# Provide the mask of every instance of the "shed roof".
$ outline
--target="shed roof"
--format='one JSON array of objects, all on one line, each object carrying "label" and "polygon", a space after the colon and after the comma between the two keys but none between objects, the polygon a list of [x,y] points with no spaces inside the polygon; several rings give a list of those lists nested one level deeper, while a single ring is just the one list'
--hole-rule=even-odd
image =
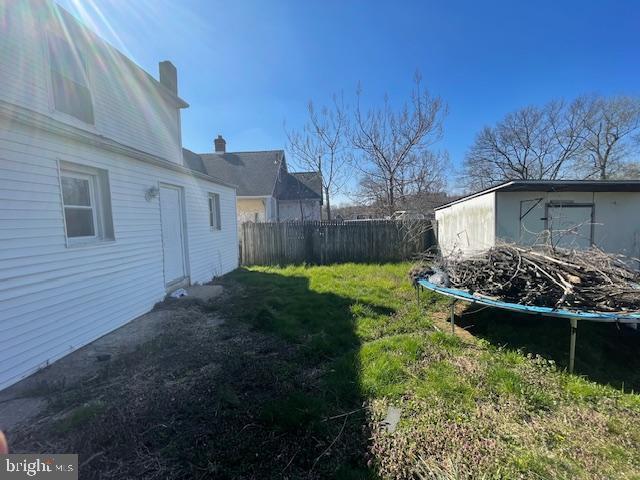
[{"label": "shed roof", "polygon": [[518,191],[553,192],[640,192],[640,180],[513,180],[477,192],[437,207],[433,210],[439,210],[468,200],[485,194],[497,191],[511,192]]}]

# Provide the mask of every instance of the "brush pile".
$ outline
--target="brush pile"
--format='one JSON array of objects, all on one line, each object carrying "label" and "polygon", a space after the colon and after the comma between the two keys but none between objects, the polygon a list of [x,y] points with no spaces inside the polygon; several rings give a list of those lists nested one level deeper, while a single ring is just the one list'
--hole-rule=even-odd
[{"label": "brush pile", "polygon": [[501,245],[490,249],[483,255],[465,259],[427,257],[410,271],[410,276],[414,284],[422,277],[435,283],[504,301],[529,305],[592,311],[629,313],[640,312],[640,272],[633,270],[624,261],[624,257],[608,254],[597,249],[578,250],[531,248],[512,245]]}]

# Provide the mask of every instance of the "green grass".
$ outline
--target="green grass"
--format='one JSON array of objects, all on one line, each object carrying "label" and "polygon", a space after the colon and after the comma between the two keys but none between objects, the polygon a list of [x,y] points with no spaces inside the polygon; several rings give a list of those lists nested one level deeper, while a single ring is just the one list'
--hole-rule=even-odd
[{"label": "green grass", "polygon": [[[407,276],[409,263],[380,265],[299,266],[239,269],[219,280],[227,293],[210,304],[168,302],[157,307],[172,311],[159,336],[109,363],[100,373],[73,387],[47,392],[49,407],[45,417],[11,434],[12,449],[33,452],[47,444],[52,450],[78,452],[83,459],[104,451],[81,471],[81,478],[135,478],[142,472],[153,478],[207,478],[470,479],[562,479],[639,478],[640,466],[640,396],[629,392],[636,385],[639,345],[610,325],[611,330],[580,327],[576,376],[564,371],[569,330],[535,319],[509,316],[490,310],[462,317],[463,328],[449,334],[447,299],[424,292],[419,306]],[[402,410],[400,421],[392,434],[383,423],[391,405]],[[210,327],[215,315],[226,319],[220,327]]]},{"label": "green grass", "polygon": [[[344,424],[369,431],[372,472],[387,478],[403,477],[412,471],[420,458],[427,458],[432,472],[456,472],[450,478],[591,478],[612,477],[629,478],[640,469],[640,461],[630,453],[640,446],[640,436],[632,432],[640,417],[640,397],[563,371],[555,365],[564,363],[558,352],[565,352],[567,337],[554,330],[550,348],[540,350],[546,357],[522,353],[535,351],[536,342],[544,342],[545,332],[528,323],[527,336],[538,335],[543,339],[519,338],[517,325],[508,322],[498,329],[499,321],[490,310],[479,319],[491,322],[494,334],[465,340],[434,328],[434,317],[446,318],[446,300],[434,294],[424,293],[420,307],[406,276],[408,263],[385,265],[290,266],[282,268],[258,267],[238,270],[224,280],[242,287],[242,301],[235,304],[234,316],[257,329],[270,332],[297,346],[300,365],[323,367],[317,392],[287,395],[264,406],[262,419],[277,430],[289,431],[301,428],[322,435],[328,419],[365,405],[371,418]],[[399,429],[391,437],[378,422],[392,403],[404,409]],[[584,357],[604,360],[581,346]],[[605,365],[598,365],[599,379],[604,380]],[[516,348],[503,348],[502,344],[514,344]],[[343,465],[345,473],[352,467]]]}]

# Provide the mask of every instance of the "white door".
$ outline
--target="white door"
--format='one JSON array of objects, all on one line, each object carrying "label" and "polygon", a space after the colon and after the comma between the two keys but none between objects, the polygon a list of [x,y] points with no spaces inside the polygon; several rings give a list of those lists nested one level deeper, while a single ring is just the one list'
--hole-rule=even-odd
[{"label": "white door", "polygon": [[552,245],[565,248],[582,249],[589,248],[592,243],[592,216],[593,206],[589,205],[549,205],[547,218],[548,224],[548,229],[550,232]]},{"label": "white door", "polygon": [[165,283],[168,284],[180,280],[185,277],[185,255],[184,246],[183,223],[182,197],[180,188],[168,186],[161,186],[160,191],[160,200],[164,265],[164,271]]}]

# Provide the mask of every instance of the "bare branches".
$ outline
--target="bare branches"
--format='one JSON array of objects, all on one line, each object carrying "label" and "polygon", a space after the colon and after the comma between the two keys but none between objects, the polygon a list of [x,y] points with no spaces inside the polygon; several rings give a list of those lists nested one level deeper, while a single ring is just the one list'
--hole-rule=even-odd
[{"label": "bare branches", "polygon": [[598,178],[605,179],[624,171],[625,163],[638,146],[637,135],[640,130],[640,99],[628,97],[607,98],[594,96],[584,96],[567,103],[563,100],[554,100],[542,107],[529,106],[508,114],[493,127],[485,127],[477,136],[465,159],[463,182],[469,190],[481,189],[503,181],[519,179]]},{"label": "bare branches", "polygon": [[431,151],[430,147],[442,138],[443,121],[447,109],[442,99],[421,88],[421,76],[416,74],[414,85],[409,101],[396,110],[386,97],[381,108],[372,108],[364,112],[361,106],[361,90],[358,91],[358,99],[354,117],[354,126],[351,135],[352,146],[360,153],[354,164],[363,177],[360,185],[361,193],[370,201],[382,206],[389,216],[406,196],[436,185],[443,175],[443,161],[447,158]]},{"label": "bare branches", "polygon": [[346,161],[349,157],[348,144],[349,120],[342,96],[333,95],[331,106],[323,106],[318,110],[310,100],[307,107],[308,117],[307,122],[300,131],[287,132],[289,149],[297,163],[303,168],[320,172],[322,179],[322,186],[328,220],[331,220],[331,197],[341,189],[344,178]]},{"label": "bare branches", "polygon": [[582,175],[588,178],[595,177],[605,179],[618,174],[624,170],[626,160],[638,150],[638,134],[640,130],[640,99],[622,96],[618,97],[606,98],[592,96],[579,98],[574,102],[585,118],[585,123],[581,138],[585,153],[579,165]]},{"label": "bare branches", "polygon": [[437,270],[441,279],[445,277],[451,286],[486,296],[520,304],[594,311],[628,313],[640,311],[640,274],[626,265],[622,257],[605,253],[597,248],[586,250],[553,249],[510,245],[500,245],[479,256],[470,259],[442,258],[430,259],[430,266],[415,266],[410,275],[415,280],[428,275]]}]

